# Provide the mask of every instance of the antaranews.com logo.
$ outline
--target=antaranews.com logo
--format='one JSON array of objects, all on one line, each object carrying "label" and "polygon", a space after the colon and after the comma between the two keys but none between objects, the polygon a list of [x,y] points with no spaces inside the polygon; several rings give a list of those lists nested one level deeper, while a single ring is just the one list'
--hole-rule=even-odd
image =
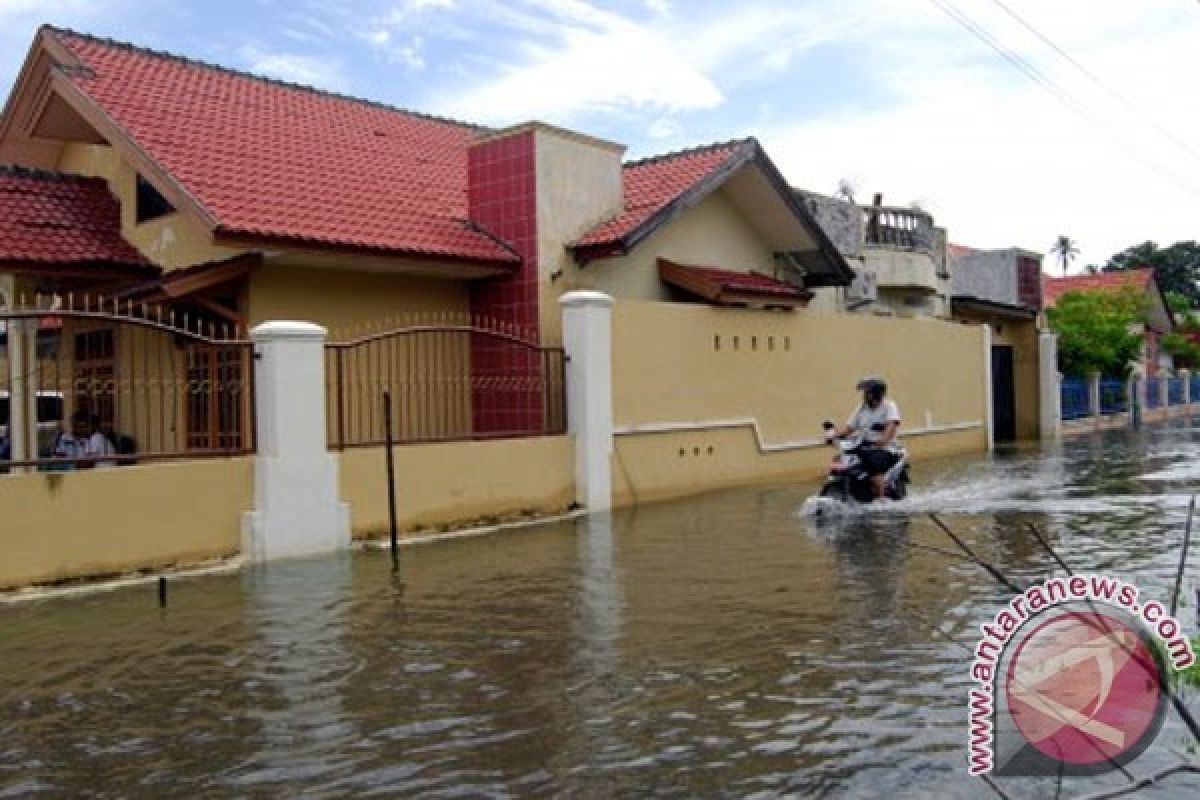
[{"label": "antaranews.com logo", "polygon": [[1169,670],[1183,670],[1195,662],[1195,654],[1179,623],[1156,601],[1140,604],[1138,588],[1121,580],[1097,575],[1077,575],[1046,580],[1017,595],[988,623],[981,626],[982,637],[975,651],[970,674],[979,687],[971,689],[969,703],[969,773],[1017,776],[1093,775],[1121,768],[1142,753],[1156,739],[1165,716]]}]

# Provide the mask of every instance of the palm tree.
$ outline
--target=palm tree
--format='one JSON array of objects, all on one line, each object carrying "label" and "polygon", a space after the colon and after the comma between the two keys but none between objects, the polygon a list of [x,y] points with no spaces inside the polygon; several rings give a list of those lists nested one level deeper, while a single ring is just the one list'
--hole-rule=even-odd
[{"label": "palm tree", "polygon": [[1060,264],[1065,277],[1071,262],[1079,253],[1079,249],[1076,242],[1066,235],[1059,235],[1049,253],[1057,255]]}]

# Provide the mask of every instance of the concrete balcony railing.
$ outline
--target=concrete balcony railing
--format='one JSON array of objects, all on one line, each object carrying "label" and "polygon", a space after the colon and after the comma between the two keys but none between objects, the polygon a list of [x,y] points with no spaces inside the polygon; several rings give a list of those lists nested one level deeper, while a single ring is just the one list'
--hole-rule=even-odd
[{"label": "concrete balcony railing", "polygon": [[932,216],[925,212],[912,209],[873,205],[862,208],[865,220],[865,247],[890,248],[933,253],[936,241],[935,230]]}]

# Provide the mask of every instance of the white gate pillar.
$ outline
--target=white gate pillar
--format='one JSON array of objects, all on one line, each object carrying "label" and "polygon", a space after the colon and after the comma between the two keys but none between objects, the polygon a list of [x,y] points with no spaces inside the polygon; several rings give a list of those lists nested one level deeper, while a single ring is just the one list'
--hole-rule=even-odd
[{"label": "white gate pillar", "polygon": [[[9,409],[8,432],[11,461],[32,460],[38,458],[37,413],[38,370],[37,343],[38,318],[34,316],[24,319],[12,319],[8,321],[6,333],[8,366],[8,374],[0,378],[7,378],[7,385],[0,387],[9,392]],[[23,310],[21,306],[25,289],[15,276],[0,276],[0,308]]]},{"label": "white gate pillar", "polygon": [[332,552],[350,546],[348,507],[339,501],[337,456],[328,453],[325,402],[324,347],[326,329],[308,322],[272,321],[257,325],[251,332],[255,353],[255,406],[258,449],[255,472],[255,510],[246,514],[243,523],[243,553],[255,562]]},{"label": "white gate pillar", "polygon": [[984,413],[985,429],[988,451],[994,450],[995,444],[994,421],[994,386],[992,344],[993,338],[991,325],[984,322],[981,326],[982,353],[984,369],[984,400],[985,406]]},{"label": "white gate pillar", "polygon": [[1038,337],[1039,357],[1039,432],[1042,440],[1058,440],[1061,435],[1061,376],[1058,370],[1057,357],[1057,335],[1051,332],[1041,332]]},{"label": "white gate pillar", "polygon": [[1100,427],[1102,415],[1101,398],[1101,381],[1102,377],[1099,372],[1094,372],[1089,375],[1089,404],[1091,411],[1093,427],[1098,429]]},{"label": "white gate pillar", "polygon": [[592,291],[571,291],[559,298],[563,313],[563,342],[567,360],[566,368],[568,428],[575,438],[576,500],[589,511],[608,511],[612,504],[611,459],[613,450],[612,349],[612,298],[604,293]]}]

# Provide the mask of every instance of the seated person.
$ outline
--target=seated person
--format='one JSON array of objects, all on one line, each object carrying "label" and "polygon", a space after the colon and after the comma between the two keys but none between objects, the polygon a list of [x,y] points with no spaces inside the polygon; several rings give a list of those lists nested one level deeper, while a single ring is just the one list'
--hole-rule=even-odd
[{"label": "seated person", "polygon": [[88,440],[91,434],[89,415],[82,411],[76,411],[71,418],[71,427],[69,431],[61,431],[56,439],[51,457],[55,459],[74,459],[71,463],[65,462],[50,465],[47,469],[58,471],[69,470],[82,466],[88,466],[83,461],[88,455]]},{"label": "seated person", "polygon": [[90,415],[89,420],[89,428],[91,432],[87,439],[86,446],[86,455],[94,459],[90,464],[97,467],[105,467],[116,466],[116,460],[101,458],[107,456],[115,456],[117,452],[116,445],[110,433],[106,431],[97,415]]}]

